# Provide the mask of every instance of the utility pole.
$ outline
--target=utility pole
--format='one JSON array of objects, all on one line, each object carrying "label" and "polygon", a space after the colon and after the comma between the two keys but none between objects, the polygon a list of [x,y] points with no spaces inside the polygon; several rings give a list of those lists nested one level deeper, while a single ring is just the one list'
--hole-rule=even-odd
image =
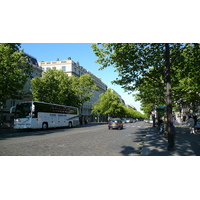
[{"label": "utility pole", "polygon": [[167,150],[170,151],[174,150],[174,136],[173,131],[172,114],[172,98],[171,81],[170,64],[170,53],[169,44],[167,43],[165,44],[166,54],[166,73],[167,87],[166,96],[166,100],[167,106],[166,104],[167,110],[167,128],[168,142],[168,146]]}]

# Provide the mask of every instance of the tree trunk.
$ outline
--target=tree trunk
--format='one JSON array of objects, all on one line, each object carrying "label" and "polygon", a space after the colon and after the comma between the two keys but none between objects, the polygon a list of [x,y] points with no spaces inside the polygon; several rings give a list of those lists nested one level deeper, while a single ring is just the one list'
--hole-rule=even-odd
[{"label": "tree trunk", "polygon": [[170,64],[170,55],[169,44],[165,44],[166,52],[166,73],[167,87],[166,100],[167,106],[166,104],[167,110],[167,126],[168,144],[168,148],[167,148],[169,151],[174,150],[174,136],[173,131],[172,114],[172,98],[171,81]]}]

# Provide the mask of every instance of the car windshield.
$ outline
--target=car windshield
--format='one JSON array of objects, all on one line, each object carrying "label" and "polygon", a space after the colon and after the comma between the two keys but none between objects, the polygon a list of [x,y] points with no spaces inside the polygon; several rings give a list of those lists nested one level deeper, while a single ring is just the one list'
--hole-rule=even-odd
[{"label": "car windshield", "polygon": [[30,103],[20,103],[22,104],[18,104],[16,107],[15,115],[15,119],[20,118],[26,118],[31,117],[31,110],[32,104]]}]

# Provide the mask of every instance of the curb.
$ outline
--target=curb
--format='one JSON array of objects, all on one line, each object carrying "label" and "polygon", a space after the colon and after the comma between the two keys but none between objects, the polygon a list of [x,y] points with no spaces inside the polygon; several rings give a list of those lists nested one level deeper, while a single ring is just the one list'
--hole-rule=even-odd
[{"label": "curb", "polygon": [[15,132],[17,131],[11,128],[8,129],[0,129],[0,134],[5,134]]}]

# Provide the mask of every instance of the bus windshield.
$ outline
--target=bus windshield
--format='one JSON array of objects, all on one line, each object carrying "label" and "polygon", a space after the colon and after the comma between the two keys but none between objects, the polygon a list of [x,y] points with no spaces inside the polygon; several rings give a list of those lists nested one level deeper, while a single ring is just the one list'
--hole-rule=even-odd
[{"label": "bus windshield", "polygon": [[32,103],[20,103],[22,104],[17,104],[15,112],[15,119],[20,118],[26,118],[31,117],[32,105]]}]

